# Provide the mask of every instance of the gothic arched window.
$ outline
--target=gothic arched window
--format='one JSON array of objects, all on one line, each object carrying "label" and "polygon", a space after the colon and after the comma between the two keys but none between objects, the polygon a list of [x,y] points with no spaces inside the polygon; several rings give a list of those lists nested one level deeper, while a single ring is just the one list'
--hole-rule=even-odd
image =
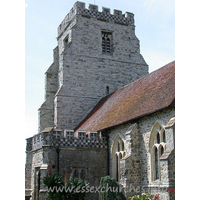
[{"label": "gothic arched window", "polygon": [[116,179],[118,181],[120,181],[120,161],[125,155],[125,149],[124,142],[120,136],[118,135],[117,135],[114,141],[112,148],[112,177]]},{"label": "gothic arched window", "polygon": [[156,175],[156,179],[159,179],[159,165],[158,156],[159,158],[158,154],[158,150],[159,149],[155,148],[155,161]]},{"label": "gothic arched window", "polygon": [[166,141],[165,130],[163,133],[163,142],[166,143]]},{"label": "gothic arched window", "polygon": [[160,136],[158,131],[157,136],[157,143],[160,144]]},{"label": "gothic arched window", "polygon": [[122,151],[124,151],[124,142],[122,140]]},{"label": "gothic arched window", "polygon": [[156,180],[160,180],[160,159],[159,159],[162,155],[164,153],[166,144],[165,143],[165,131],[163,126],[158,122],[156,122],[153,127],[150,134],[149,145],[150,156],[151,166],[151,173],[150,180],[151,182]]},{"label": "gothic arched window", "polygon": [[161,148],[161,157],[164,152],[164,149],[162,145]]},{"label": "gothic arched window", "polygon": [[115,177],[118,182],[119,172],[118,174],[119,170],[119,161],[117,153],[116,156],[116,164],[115,162],[116,166],[116,177]]},{"label": "gothic arched window", "polygon": [[118,152],[120,152],[120,142],[118,142]]}]

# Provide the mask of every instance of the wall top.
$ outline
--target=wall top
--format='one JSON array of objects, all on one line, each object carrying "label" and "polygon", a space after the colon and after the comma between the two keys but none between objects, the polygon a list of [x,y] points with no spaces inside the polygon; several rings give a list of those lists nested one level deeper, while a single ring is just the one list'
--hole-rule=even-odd
[{"label": "wall top", "polygon": [[114,9],[113,14],[110,13],[110,9],[108,8],[102,7],[102,11],[100,12],[98,11],[98,7],[97,5],[89,4],[89,6],[87,10],[85,7],[85,3],[83,2],[77,1],[74,5],[73,7],[62,22],[61,23],[58,28],[58,37],[65,29],[68,26],[75,15],[80,15],[84,17],[91,18],[95,18],[98,20],[109,22],[112,22],[123,25],[130,25],[134,26],[134,14],[129,12],[127,12],[124,14],[122,14],[122,12],[123,11]]}]

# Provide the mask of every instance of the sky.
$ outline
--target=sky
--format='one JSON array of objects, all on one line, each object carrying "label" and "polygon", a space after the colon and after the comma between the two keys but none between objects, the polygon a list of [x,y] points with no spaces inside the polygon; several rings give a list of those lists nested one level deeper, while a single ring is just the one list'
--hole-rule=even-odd
[{"label": "sky", "polygon": [[[29,131],[25,131],[25,139],[38,133],[38,109],[44,101],[44,84],[45,78],[44,74],[53,61],[53,50],[57,45],[57,28],[73,6],[76,1],[68,0],[25,0],[25,129]],[[174,60],[175,60],[175,0],[130,0],[126,1],[122,0],[90,0],[92,1],[85,0],[86,8],[88,8],[89,4],[97,4],[100,12],[102,7],[110,8],[112,14],[113,13],[113,9],[122,10],[122,13],[129,12],[135,13],[134,14],[136,29],[136,35],[140,41],[140,51],[149,66],[149,72],[151,72]]]}]

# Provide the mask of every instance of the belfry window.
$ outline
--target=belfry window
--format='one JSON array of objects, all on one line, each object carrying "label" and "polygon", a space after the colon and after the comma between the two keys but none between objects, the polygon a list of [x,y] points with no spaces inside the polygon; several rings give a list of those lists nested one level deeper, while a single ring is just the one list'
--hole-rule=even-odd
[{"label": "belfry window", "polygon": [[110,54],[111,52],[111,46],[112,34],[109,32],[102,32],[102,53],[105,54]]}]

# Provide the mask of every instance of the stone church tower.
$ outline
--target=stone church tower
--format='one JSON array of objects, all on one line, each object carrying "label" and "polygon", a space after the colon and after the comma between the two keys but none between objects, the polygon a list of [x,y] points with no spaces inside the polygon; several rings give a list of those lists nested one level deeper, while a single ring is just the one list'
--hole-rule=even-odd
[{"label": "stone church tower", "polygon": [[48,127],[54,127],[58,129],[64,129],[73,130],[84,118],[100,99],[106,95],[115,91],[123,86],[140,78],[148,73],[148,67],[140,52],[139,41],[135,34],[134,14],[127,12],[123,15],[121,10],[114,10],[112,15],[109,8],[102,8],[101,12],[98,11],[98,6],[90,4],[88,9],[85,8],[85,3],[80,2],[76,2],[70,12],[61,23],[58,28],[58,45],[54,50],[54,62],[49,68],[46,73],[45,94],[45,101],[39,109],[39,133]]}]

